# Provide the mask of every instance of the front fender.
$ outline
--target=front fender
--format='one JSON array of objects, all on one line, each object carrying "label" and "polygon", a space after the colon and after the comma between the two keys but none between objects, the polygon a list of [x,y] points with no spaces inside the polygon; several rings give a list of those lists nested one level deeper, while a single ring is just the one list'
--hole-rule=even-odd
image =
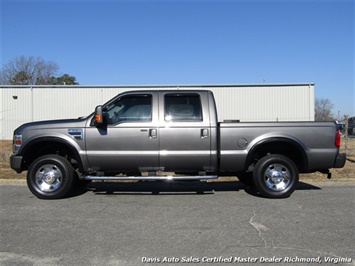
[{"label": "front fender", "polygon": [[18,155],[22,155],[24,159],[29,157],[31,155],[28,153],[32,153],[34,148],[38,147],[42,143],[58,143],[66,147],[73,155],[75,159],[78,163],[81,170],[87,169],[88,164],[87,163],[85,151],[83,150],[81,146],[84,146],[84,141],[82,140],[79,141],[83,141],[82,145],[79,145],[76,140],[66,135],[60,134],[56,136],[45,136],[45,135],[34,137],[28,140],[23,144],[19,150]]}]

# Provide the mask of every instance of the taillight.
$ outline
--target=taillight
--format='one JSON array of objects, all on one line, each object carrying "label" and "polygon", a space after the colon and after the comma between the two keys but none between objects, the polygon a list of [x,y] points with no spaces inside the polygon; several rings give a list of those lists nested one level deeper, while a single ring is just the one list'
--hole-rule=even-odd
[{"label": "taillight", "polygon": [[22,144],[22,135],[14,135],[13,142],[13,153],[16,154],[19,150]]},{"label": "taillight", "polygon": [[341,144],[341,138],[339,129],[336,130],[335,142],[335,146],[339,148]]}]

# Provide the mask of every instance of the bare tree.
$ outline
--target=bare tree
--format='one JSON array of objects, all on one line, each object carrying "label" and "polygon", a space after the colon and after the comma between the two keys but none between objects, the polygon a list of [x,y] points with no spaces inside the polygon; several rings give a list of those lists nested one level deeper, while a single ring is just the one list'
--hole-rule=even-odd
[{"label": "bare tree", "polygon": [[3,66],[0,72],[0,84],[5,85],[44,85],[51,84],[51,78],[55,75],[59,68],[57,64],[50,61],[46,61],[40,57],[29,57],[21,56],[13,59]]},{"label": "bare tree", "polygon": [[332,108],[333,110],[334,104],[329,99],[325,98],[316,98],[315,101],[315,121],[331,121],[335,120],[335,119],[332,113]]}]

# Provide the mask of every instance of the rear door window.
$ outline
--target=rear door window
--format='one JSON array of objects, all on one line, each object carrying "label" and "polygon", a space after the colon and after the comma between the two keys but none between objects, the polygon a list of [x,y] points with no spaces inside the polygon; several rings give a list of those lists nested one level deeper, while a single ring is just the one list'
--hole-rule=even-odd
[{"label": "rear door window", "polygon": [[194,122],[203,120],[202,114],[202,110],[200,96],[197,94],[188,94],[181,93],[177,94],[165,94],[165,121],[181,121],[181,122],[185,121],[189,121]]}]

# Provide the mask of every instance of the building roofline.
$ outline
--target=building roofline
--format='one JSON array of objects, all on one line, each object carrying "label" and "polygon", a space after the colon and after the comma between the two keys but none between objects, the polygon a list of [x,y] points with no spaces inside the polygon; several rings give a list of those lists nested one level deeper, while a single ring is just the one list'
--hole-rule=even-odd
[{"label": "building roofline", "polygon": [[174,88],[178,89],[180,88],[184,89],[185,88],[207,88],[205,89],[219,87],[223,88],[234,87],[261,87],[294,86],[313,86],[316,84],[313,82],[308,83],[272,83],[268,84],[264,83],[258,84],[183,84],[151,85],[0,85],[0,89],[27,88],[133,88],[131,89],[138,88]]}]

